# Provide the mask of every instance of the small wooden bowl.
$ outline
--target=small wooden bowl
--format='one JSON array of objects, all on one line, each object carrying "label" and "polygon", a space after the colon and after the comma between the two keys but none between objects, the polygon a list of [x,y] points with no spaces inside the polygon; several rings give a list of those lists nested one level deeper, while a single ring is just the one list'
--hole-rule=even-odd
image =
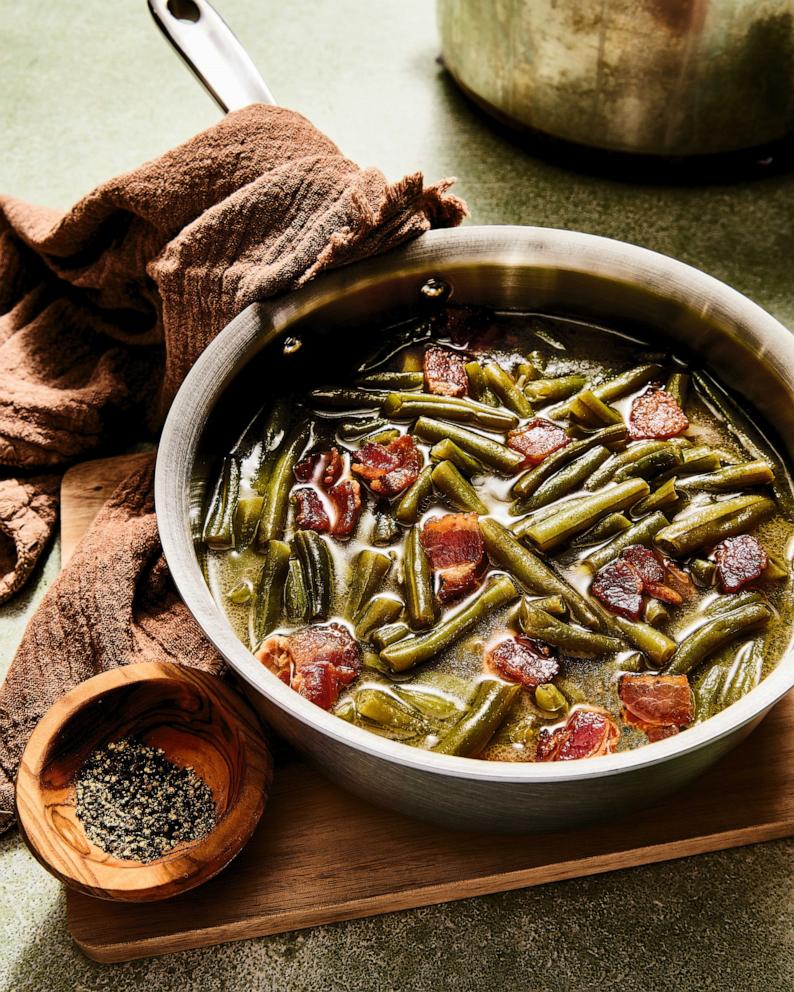
[{"label": "small wooden bowl", "polygon": [[[216,676],[173,664],[143,663],[113,669],[83,682],[57,701],[37,725],[24,752],[17,777],[16,800],[20,831],[36,859],[69,887],[100,898],[128,901],[152,901],[168,898],[199,885],[223,869],[248,841],[263,811],[272,776],[272,762],[258,720],[248,705]],[[210,787],[216,803],[217,823],[211,833],[199,840],[179,845],[157,860],[145,863],[115,859],[91,843],[76,815],[74,777],[93,750],[126,737],[163,749],[167,758],[180,766],[191,765]]]}]

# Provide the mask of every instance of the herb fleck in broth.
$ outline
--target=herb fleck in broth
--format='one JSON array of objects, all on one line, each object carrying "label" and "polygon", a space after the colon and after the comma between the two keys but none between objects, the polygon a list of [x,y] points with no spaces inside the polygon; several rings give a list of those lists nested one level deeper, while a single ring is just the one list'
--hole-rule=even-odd
[{"label": "herb fleck in broth", "polygon": [[[376,733],[420,747],[497,760],[565,760],[632,748],[677,733],[732,704],[768,674],[788,647],[791,629],[792,504],[789,472],[760,429],[735,410],[714,381],[676,356],[655,351],[623,335],[556,318],[448,308],[441,319],[393,328],[374,357],[362,349],[353,377],[339,367],[307,368],[293,378],[306,388],[260,413],[228,456],[207,510],[203,547],[206,581],[240,638],[281,678],[312,701]],[[351,579],[375,574],[357,617],[350,616]],[[685,545],[705,517],[714,516],[692,548],[671,552],[686,515]],[[422,646],[471,615],[475,618],[429,654]],[[471,433],[497,443],[496,451],[467,447]],[[474,558],[443,565],[459,542]],[[640,524],[649,532],[619,543]],[[470,548],[484,540],[484,564]],[[453,514],[436,533],[429,522]],[[343,457],[340,472],[330,456],[334,447]]]}]

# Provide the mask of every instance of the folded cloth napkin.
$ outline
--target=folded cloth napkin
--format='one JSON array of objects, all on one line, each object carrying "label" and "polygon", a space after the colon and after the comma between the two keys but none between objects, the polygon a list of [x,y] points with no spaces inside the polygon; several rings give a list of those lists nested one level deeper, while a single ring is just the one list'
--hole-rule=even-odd
[{"label": "folded cloth napkin", "polygon": [[[320,272],[388,249],[433,227],[456,226],[466,213],[464,203],[449,193],[450,180],[426,188],[419,172],[390,185],[379,170],[358,168],[302,116],[282,108],[254,105],[232,114],[178,148],[96,189],[64,215],[0,196],[0,582],[0,602],[25,583],[55,525],[60,471],[70,462],[98,451],[119,450],[145,426],[153,435],[182,379],[206,344],[247,304],[299,286]],[[152,464],[144,465],[119,487],[31,620],[0,694],[0,831],[13,821],[13,780],[21,752],[37,720],[59,695],[87,677],[120,664],[145,660],[181,661],[216,672],[223,665],[176,596],[161,555],[152,503]]]}]

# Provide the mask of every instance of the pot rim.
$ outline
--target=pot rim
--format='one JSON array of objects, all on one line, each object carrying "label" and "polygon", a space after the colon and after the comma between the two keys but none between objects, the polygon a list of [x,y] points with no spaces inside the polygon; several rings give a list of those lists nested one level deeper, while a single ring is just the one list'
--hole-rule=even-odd
[{"label": "pot rim", "polygon": [[175,397],[164,426],[157,456],[155,478],[155,508],[164,554],[178,590],[194,618],[235,672],[271,703],[317,733],[366,754],[423,773],[501,784],[569,782],[635,772],[682,756],[720,740],[760,717],[794,685],[794,650],[791,645],[773,670],[756,688],[721,713],[673,737],[616,754],[567,763],[506,762],[442,755],[383,738],[338,718],[302,698],[261,665],[239,639],[211,595],[195,555],[189,522],[188,487],[193,450],[211,410],[238,368],[240,357],[253,355],[252,348],[266,325],[279,337],[288,326],[328,299],[388,277],[397,265],[423,279],[433,274],[433,266],[510,265],[553,265],[636,283],[654,281],[667,287],[671,298],[700,302],[702,312],[718,311],[738,325],[750,325],[763,343],[762,359],[782,378],[794,367],[794,337],[781,323],[738,291],[686,263],[632,244],[585,233],[516,225],[493,225],[429,231],[404,247],[323,275],[291,293],[247,307],[222,330],[196,361]]}]

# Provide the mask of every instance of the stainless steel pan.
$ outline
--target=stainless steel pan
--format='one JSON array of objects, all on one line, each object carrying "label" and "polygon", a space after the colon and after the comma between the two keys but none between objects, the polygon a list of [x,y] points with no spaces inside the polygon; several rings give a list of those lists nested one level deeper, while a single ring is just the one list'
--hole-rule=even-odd
[{"label": "stainless steel pan", "polygon": [[335,780],[372,801],[420,817],[467,829],[518,831],[554,829],[654,802],[691,780],[742,740],[794,682],[794,658],[789,654],[766,680],[740,701],[707,722],[670,739],[617,755],[564,764],[485,762],[422,751],[372,735],[311,705],[265,670],[238,639],[205,584],[194,545],[193,525],[218,458],[245,414],[240,398],[248,394],[247,382],[258,384],[258,403],[266,398],[268,382],[288,368],[294,342],[285,348],[286,337],[300,339],[304,355],[339,343],[345,333],[420,311],[431,305],[422,289],[429,279],[445,281],[455,302],[568,315],[613,327],[629,327],[693,353],[777,428],[789,458],[794,446],[794,342],[785,328],[763,310],[726,285],[678,261],[635,246],[580,233],[525,227],[471,227],[428,233],[401,250],[323,276],[295,293],[248,307],[224,329],[198,360],[176,397],[165,425],[157,459],[156,508],[164,551],[178,589],[207,636],[229,662],[267,722]]}]

